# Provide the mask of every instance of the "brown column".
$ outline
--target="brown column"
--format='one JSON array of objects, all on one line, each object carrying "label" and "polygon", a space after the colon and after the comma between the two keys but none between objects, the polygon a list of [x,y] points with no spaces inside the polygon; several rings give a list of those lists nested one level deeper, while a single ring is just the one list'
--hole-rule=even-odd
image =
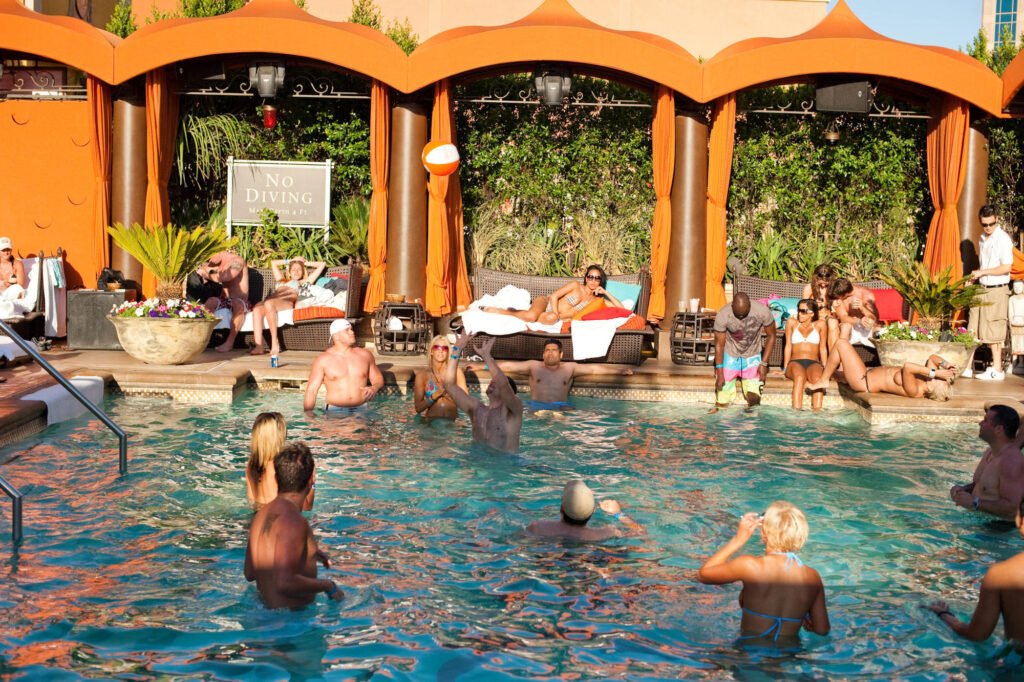
[{"label": "brown column", "polygon": [[670,320],[678,310],[678,301],[699,298],[704,306],[706,261],[706,207],[709,127],[702,111],[684,111],[675,116],[675,161],[671,199],[672,221],[666,287],[666,320]]},{"label": "brown column", "polygon": [[[146,157],[146,120],[144,99],[137,89],[133,92],[115,92],[112,114],[113,133],[111,207],[111,222],[127,225],[144,222],[146,186],[147,180]],[[140,282],[143,275],[143,269],[140,263],[110,241],[111,267],[122,272],[126,280],[132,282],[137,291],[141,292]]]},{"label": "brown column", "polygon": [[988,166],[989,162],[988,123],[983,120],[971,123],[968,135],[967,167],[964,187],[957,208],[961,237],[960,248],[964,275],[979,267],[977,245],[981,230],[977,212],[987,201]]},{"label": "brown column", "polygon": [[387,243],[386,293],[403,294],[410,300],[423,298],[425,294],[425,273],[427,245],[427,174],[420,157],[428,138],[428,116],[426,108],[421,103],[399,102],[393,106],[392,116]]}]

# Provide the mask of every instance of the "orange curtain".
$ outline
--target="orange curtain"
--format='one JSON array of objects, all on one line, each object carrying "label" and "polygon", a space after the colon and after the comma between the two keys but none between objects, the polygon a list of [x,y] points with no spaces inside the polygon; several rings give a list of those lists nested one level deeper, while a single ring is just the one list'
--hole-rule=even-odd
[{"label": "orange curtain", "polygon": [[1013,254],[1013,262],[1011,268],[1011,279],[1024,279],[1024,254],[1018,249],[1014,247]]},{"label": "orange curtain", "polygon": [[[429,180],[427,251],[425,307],[429,314],[436,317],[450,313],[452,309],[450,258],[451,245],[447,199],[449,178],[431,174]],[[450,98],[450,83],[447,78],[435,84],[434,99],[431,121],[431,141],[451,142],[452,137]]]},{"label": "orange curtain", "polygon": [[675,124],[674,91],[660,84],[655,91],[655,104],[652,131],[653,179],[656,199],[651,242],[651,265],[652,287],[648,316],[652,321],[660,321],[665,315],[665,292],[668,263],[668,255],[671,232],[671,204],[670,200],[674,165],[674,130]]},{"label": "orange curtain", "polygon": [[[457,171],[449,177],[449,185],[446,199],[451,247],[450,261],[451,265],[451,280],[453,284],[453,298],[458,312],[467,309],[473,298],[468,276],[464,240],[463,208],[459,175]],[[450,109],[450,139],[453,144],[457,144],[454,107]]]},{"label": "orange curtain", "polygon": [[90,125],[93,143],[92,156],[94,175],[94,201],[93,256],[97,279],[102,268],[109,266],[109,257],[106,228],[110,223],[112,136],[111,121],[112,107],[110,86],[91,76],[87,76],[87,94],[90,112]]},{"label": "orange curtain", "polygon": [[368,232],[368,255],[370,266],[370,276],[363,310],[370,312],[376,310],[385,293],[387,245],[387,228],[390,134],[390,121],[391,111],[389,86],[374,79],[371,96],[371,120],[370,165],[372,192]]},{"label": "orange curtain", "polygon": [[147,166],[147,184],[145,214],[145,225],[166,224],[170,221],[169,202],[167,188],[174,156],[174,142],[177,130],[178,118],[178,96],[173,93],[167,69],[159,68],[146,74]]},{"label": "orange curtain", "polygon": [[969,108],[967,102],[947,94],[928,122],[927,143],[927,159],[930,190],[935,211],[930,224],[924,257],[924,261],[933,276],[952,264],[951,278],[956,279],[962,278],[962,266],[960,254],[960,228],[957,213],[957,205],[964,185],[967,165],[969,118]]},{"label": "orange curtain", "polygon": [[712,115],[712,124],[709,143],[708,182],[706,206],[707,253],[706,270],[705,306],[717,310],[726,304],[723,282],[726,268],[726,237],[727,217],[726,208],[733,158],[735,137],[736,93],[731,93],[715,100]]}]

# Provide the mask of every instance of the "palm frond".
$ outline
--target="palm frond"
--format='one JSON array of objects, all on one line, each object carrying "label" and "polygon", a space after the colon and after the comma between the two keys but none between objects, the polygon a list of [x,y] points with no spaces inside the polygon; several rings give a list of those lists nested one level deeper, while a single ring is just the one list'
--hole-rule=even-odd
[{"label": "palm frond", "polygon": [[119,223],[106,229],[118,246],[137,260],[162,282],[178,284],[185,281],[190,273],[214,255],[235,245],[237,239],[230,237],[221,229],[209,229],[201,225],[190,231],[171,225],[159,225],[145,228],[135,223],[130,229]]}]

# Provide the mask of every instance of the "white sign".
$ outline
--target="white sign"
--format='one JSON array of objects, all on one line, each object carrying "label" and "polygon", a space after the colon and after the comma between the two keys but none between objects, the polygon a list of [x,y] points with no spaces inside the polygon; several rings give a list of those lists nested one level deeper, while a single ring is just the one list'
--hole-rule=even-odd
[{"label": "white sign", "polygon": [[260,212],[266,208],[276,213],[282,225],[300,227],[328,227],[330,214],[330,184],[333,162],[293,162],[238,160],[228,157],[227,226],[229,235],[233,224],[246,225],[261,224]]}]

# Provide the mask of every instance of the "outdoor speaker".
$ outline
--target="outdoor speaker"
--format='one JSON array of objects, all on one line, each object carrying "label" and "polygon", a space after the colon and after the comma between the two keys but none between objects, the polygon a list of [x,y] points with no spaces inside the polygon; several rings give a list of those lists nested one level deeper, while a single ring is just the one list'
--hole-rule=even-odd
[{"label": "outdoor speaker", "polygon": [[871,111],[874,96],[869,81],[846,81],[824,80],[819,82],[816,88],[816,110],[826,112],[845,112],[866,114]]}]

